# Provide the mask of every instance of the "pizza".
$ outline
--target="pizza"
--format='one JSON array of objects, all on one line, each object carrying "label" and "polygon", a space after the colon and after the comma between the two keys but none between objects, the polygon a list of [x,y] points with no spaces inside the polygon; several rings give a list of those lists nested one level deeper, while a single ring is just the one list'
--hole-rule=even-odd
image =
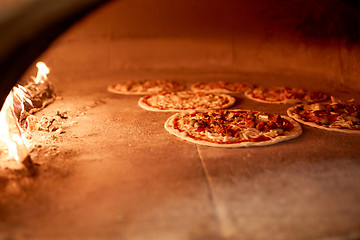
[{"label": "pizza", "polygon": [[260,102],[270,103],[283,104],[291,104],[303,102],[307,102],[309,103],[323,101],[329,98],[326,94],[319,92],[306,90],[301,88],[282,87],[272,88],[264,88],[258,87],[260,88],[255,88],[246,92],[244,95],[251,99]]},{"label": "pizza", "polygon": [[170,92],[154,94],[141,97],[138,102],[139,106],[146,110],[153,111],[169,112],[185,110],[206,109],[220,109],[227,108],[231,106],[236,102],[235,98],[231,96],[226,94],[206,93],[186,91],[182,91],[178,92]]},{"label": "pizza", "polygon": [[199,82],[194,84],[190,86],[190,87],[192,91],[196,91],[210,93],[216,92],[223,93],[243,93],[251,89],[252,89],[252,85],[244,83],[236,82],[232,82],[218,81],[216,82],[207,82],[209,83]]},{"label": "pizza", "polygon": [[125,82],[115,84],[108,86],[108,91],[112,93],[128,95],[144,95],[156,93],[166,91],[178,91],[183,89],[184,87],[183,85],[175,81],[173,81],[162,79],[152,79],[148,80],[147,79],[143,80],[129,80]]},{"label": "pizza", "polygon": [[353,101],[345,102],[333,101],[326,103],[300,104],[290,108],[287,111],[288,115],[293,118],[297,121],[306,125],[331,131],[334,131],[350,133],[356,133],[360,134],[360,105],[355,104]]},{"label": "pizza", "polygon": [[254,111],[237,109],[235,110],[221,110],[199,111],[192,111],[180,112],[173,115],[166,121],[164,127],[170,133],[184,140],[194,143],[202,145],[227,148],[246,147],[271,145],[277,143],[298,137],[303,132],[300,124],[290,118],[290,117]]}]

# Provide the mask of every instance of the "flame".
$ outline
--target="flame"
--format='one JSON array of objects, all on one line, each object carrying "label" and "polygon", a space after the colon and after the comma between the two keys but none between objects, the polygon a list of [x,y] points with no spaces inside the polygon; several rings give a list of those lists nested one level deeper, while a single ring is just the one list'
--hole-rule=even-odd
[{"label": "flame", "polygon": [[45,80],[47,80],[47,74],[51,73],[50,72],[50,69],[47,67],[45,63],[40,61],[41,62],[37,62],[36,66],[38,69],[37,76],[32,78],[36,84],[40,83],[44,83]]},{"label": "flame", "polygon": [[28,156],[29,152],[25,145],[25,138],[23,134],[17,118],[14,111],[14,98],[19,99],[23,108],[23,102],[25,98],[30,104],[31,100],[26,98],[26,94],[23,91],[23,87],[14,87],[7,97],[3,106],[0,112],[0,139],[4,141],[7,146],[9,152],[9,156],[14,158],[17,161],[22,161]]},{"label": "flame", "polygon": [[12,89],[13,92],[13,104],[17,104],[16,103],[14,100],[15,99],[16,99],[20,106],[18,107],[21,109],[21,113],[20,116],[23,114],[25,109],[24,102],[25,102],[29,103],[33,108],[33,104],[31,100],[30,101],[31,96],[28,92],[23,86],[19,85],[18,85]]},{"label": "flame", "polygon": [[[14,110],[21,110],[20,116],[24,113],[25,109],[24,103],[26,102],[33,106],[31,100],[30,101],[31,96],[24,86],[16,85],[11,91],[7,97],[1,109],[0,114],[0,139],[7,145],[9,156],[14,158],[16,161],[21,162],[25,160],[29,154],[29,152],[25,144],[26,142],[26,138],[20,125],[17,117]],[[39,62],[35,65],[38,69],[37,76],[32,78],[36,84],[43,83],[47,79],[47,75],[50,71],[44,62]]]}]

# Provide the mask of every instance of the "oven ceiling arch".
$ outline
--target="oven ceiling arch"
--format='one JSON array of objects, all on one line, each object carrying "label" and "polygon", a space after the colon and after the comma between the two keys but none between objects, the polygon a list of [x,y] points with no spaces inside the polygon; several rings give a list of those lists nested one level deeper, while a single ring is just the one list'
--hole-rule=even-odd
[{"label": "oven ceiling arch", "polygon": [[109,0],[63,0],[59,1],[37,0],[32,0],[22,4],[16,3],[0,10],[0,30],[1,34],[0,43],[0,106],[2,106],[6,97],[18,80],[30,65],[50,44],[54,40],[69,27],[88,13]]}]

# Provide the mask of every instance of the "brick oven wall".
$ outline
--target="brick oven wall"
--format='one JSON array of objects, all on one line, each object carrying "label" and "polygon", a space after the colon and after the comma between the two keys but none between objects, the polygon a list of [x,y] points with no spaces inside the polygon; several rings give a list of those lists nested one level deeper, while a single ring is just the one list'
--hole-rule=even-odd
[{"label": "brick oven wall", "polygon": [[303,81],[307,81],[306,75],[316,76],[322,82],[351,88],[360,89],[359,77],[360,73],[360,39],[356,34],[360,21],[357,15],[359,8],[354,7],[350,1],[311,1],[303,2],[299,0],[290,2],[280,1],[272,4],[264,0],[254,2],[244,1],[212,1],[208,0],[190,1],[160,0],[151,1],[137,0],[111,1],[73,27],[52,45],[52,51],[44,56],[51,66],[62,66],[54,71],[60,73],[66,69],[66,74],[98,75],[142,69],[157,70],[183,70],[261,73],[273,73],[291,76],[300,74],[304,77]]}]

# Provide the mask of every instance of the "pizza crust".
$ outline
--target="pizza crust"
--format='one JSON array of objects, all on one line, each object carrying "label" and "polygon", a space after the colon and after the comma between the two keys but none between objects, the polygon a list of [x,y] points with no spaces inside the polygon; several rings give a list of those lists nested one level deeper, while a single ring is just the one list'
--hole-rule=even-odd
[{"label": "pizza crust", "polygon": [[308,126],[313,127],[320,129],[323,129],[329,131],[339,132],[356,134],[360,134],[360,130],[355,130],[339,128],[329,127],[317,124],[318,123],[306,121],[302,120],[300,116],[298,114],[294,113],[296,106],[294,106],[289,108],[288,107],[287,112],[288,116],[296,120],[296,121]]},{"label": "pizza crust", "polygon": [[[177,113],[168,118],[164,125],[164,127],[169,133],[174,135],[186,141],[197,144],[207,146],[225,148],[234,148],[251,147],[266,146],[293,139],[301,135],[302,133],[302,129],[299,123],[298,123],[289,117],[285,116],[280,116],[289,121],[295,127],[291,131],[287,131],[284,135],[277,136],[266,141],[253,142],[247,141],[249,142],[231,143],[216,143],[200,139],[198,140],[191,137],[187,136],[187,134],[178,130],[174,126],[174,121],[182,116],[190,113],[189,111],[185,112]],[[236,109],[228,110],[229,111],[250,111],[248,110]]]},{"label": "pizza crust", "polygon": [[244,95],[248,98],[254,101],[264,103],[281,104],[294,104],[299,103],[299,100],[291,99],[287,99],[279,101],[275,101],[265,100],[257,98],[254,98],[252,95],[252,90],[250,90],[244,93]]},{"label": "pizza crust", "polygon": [[[161,105],[155,106],[150,106],[148,103],[147,99],[161,95],[172,94],[178,94],[187,93],[196,95],[197,93],[193,92],[185,91],[184,92],[164,93],[149,95],[142,97],[138,100],[138,105],[142,108],[149,111],[162,112],[174,112],[192,110],[200,110],[219,109],[223,109],[228,108],[235,104],[236,102],[236,98],[226,94],[212,94],[212,95],[221,97],[228,100],[229,101],[225,104],[224,104],[214,107],[209,108],[205,107],[193,107],[175,108],[171,108],[165,109]],[[163,108],[163,109],[158,108],[160,107]]]}]

